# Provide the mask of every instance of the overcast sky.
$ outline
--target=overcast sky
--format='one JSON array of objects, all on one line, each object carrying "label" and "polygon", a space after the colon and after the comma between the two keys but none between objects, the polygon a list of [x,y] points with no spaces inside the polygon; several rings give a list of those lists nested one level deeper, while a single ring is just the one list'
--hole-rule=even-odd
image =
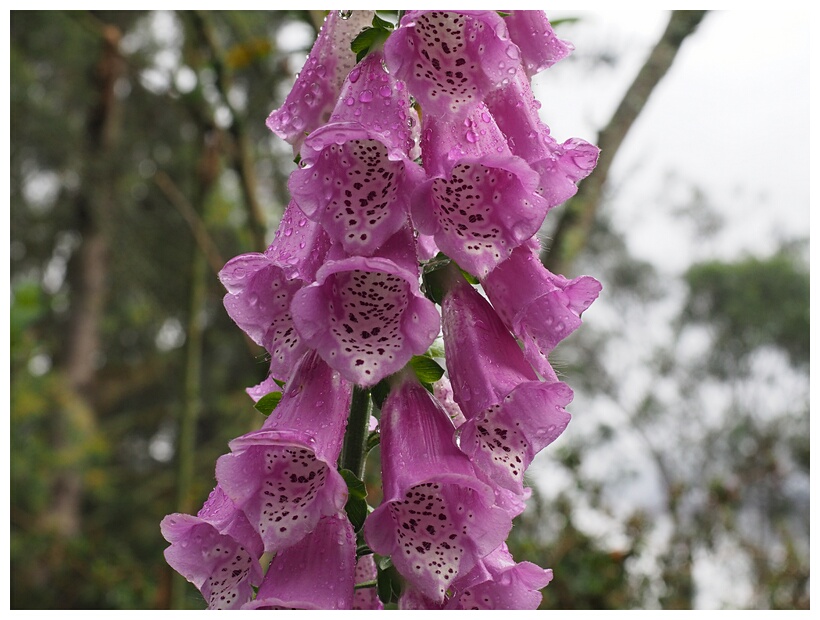
[{"label": "overcast sky", "polygon": [[[673,66],[653,94],[618,155],[610,176],[617,193],[610,208],[622,230],[631,230],[630,245],[640,256],[677,272],[702,253],[715,253],[726,259],[742,250],[765,254],[775,249],[778,238],[809,235],[809,12],[713,11],[704,20],[696,33],[686,40]],[[564,61],[536,77],[537,93],[544,103],[542,113],[559,141],[575,135],[594,141],[598,129],[606,123],[620,98],[666,25],[668,13],[664,11],[547,12],[551,19],[574,15],[582,18],[576,23],[558,27],[559,35],[575,44],[578,57],[607,47],[620,56],[615,68],[591,70],[587,63]],[[670,201],[683,185],[668,180],[671,173],[682,183],[696,184],[725,219],[725,230],[716,240],[694,246],[684,235],[677,235],[674,220],[668,217]]]}]

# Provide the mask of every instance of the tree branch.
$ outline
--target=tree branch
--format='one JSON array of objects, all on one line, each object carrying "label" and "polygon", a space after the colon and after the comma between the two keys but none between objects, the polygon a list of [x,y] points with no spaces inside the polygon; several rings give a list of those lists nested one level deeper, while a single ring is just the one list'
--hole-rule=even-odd
[{"label": "tree branch", "polygon": [[600,133],[597,141],[601,151],[597,166],[593,173],[579,184],[578,193],[566,203],[554,233],[551,247],[542,254],[542,261],[553,273],[565,273],[586,244],[594,223],[610,168],[627,134],[649,99],[654,89],[670,68],[684,40],[693,33],[706,14],[706,11],[678,11],[672,12],[666,29],[627,91],[608,124]]}]

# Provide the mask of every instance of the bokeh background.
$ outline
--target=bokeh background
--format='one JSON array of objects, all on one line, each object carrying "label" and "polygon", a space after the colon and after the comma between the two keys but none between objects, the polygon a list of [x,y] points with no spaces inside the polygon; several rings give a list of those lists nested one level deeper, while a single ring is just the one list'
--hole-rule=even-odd
[{"label": "bokeh background", "polygon": [[[549,213],[544,226],[545,264],[564,275],[594,274],[605,287],[579,330],[557,348],[552,361],[576,393],[571,424],[559,440],[538,456],[529,473],[534,498],[514,527],[510,545],[515,557],[555,569],[555,579],[544,591],[544,609],[725,608],[801,609],[809,607],[809,13],[621,11],[548,13],[559,36],[575,44],[575,54],[534,78],[543,118],[559,141],[578,136],[603,146],[602,161],[573,200]],[[269,133],[263,121],[283,101],[324,17],[322,11],[11,11],[10,16],[10,608],[156,609],[205,607],[196,590],[173,576],[163,559],[159,522],[167,512],[196,512],[213,486],[214,463],[230,439],[260,425],[244,387],[260,382],[267,369],[263,353],[226,316],[216,272],[234,254],[264,249],[287,203],[286,178],[294,166],[291,147]]]}]

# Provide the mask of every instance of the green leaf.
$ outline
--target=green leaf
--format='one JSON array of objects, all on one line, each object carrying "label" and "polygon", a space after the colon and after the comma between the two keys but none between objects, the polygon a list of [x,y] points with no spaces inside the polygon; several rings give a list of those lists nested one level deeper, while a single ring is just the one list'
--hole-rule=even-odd
[{"label": "green leaf", "polygon": [[282,392],[276,391],[268,394],[259,399],[255,405],[256,409],[266,416],[270,415],[282,399]]},{"label": "green leaf", "polygon": [[434,383],[440,379],[444,373],[444,369],[432,358],[424,356],[413,356],[410,361],[410,365],[420,382],[430,384]]},{"label": "green leaf", "polygon": [[511,14],[508,12],[500,11],[496,11],[499,16],[503,18],[508,16]]}]

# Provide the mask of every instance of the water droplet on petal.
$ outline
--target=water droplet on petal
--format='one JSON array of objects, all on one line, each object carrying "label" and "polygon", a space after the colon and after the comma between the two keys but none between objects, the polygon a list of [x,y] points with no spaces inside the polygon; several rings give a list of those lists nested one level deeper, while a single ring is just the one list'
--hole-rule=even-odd
[{"label": "water droplet on petal", "polygon": [[349,75],[348,78],[351,83],[355,83],[359,79],[361,72],[361,70],[357,67],[352,70]]},{"label": "water droplet on petal", "polygon": [[355,101],[353,97],[348,97],[345,101],[346,105],[351,106],[355,103]]},{"label": "water droplet on petal", "polygon": [[467,141],[471,143],[475,143],[477,141],[478,137],[476,133],[471,130],[466,132],[465,137]]},{"label": "water droplet on petal", "polygon": [[365,103],[371,102],[373,98],[373,94],[371,90],[367,89],[366,88],[359,96],[359,101]]},{"label": "water droplet on petal", "polygon": [[381,96],[386,98],[391,96],[392,91],[391,91],[390,87],[386,86],[382,86],[379,91],[379,93]]}]

